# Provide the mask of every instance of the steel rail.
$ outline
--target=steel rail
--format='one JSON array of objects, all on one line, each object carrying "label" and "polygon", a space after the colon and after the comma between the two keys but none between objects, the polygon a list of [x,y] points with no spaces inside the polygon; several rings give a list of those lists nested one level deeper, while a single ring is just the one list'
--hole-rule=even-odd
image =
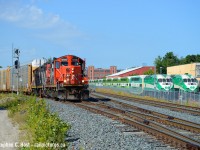
[{"label": "steel rail", "polygon": [[[181,129],[187,130],[191,132],[200,133],[200,124],[193,122],[192,122],[182,119],[171,116],[157,112],[142,108],[138,107],[133,105],[127,104],[124,102],[120,102],[111,99],[110,101],[114,103],[118,104],[126,108],[132,109],[128,111],[130,112],[139,114],[137,115],[142,115],[144,117],[154,121],[159,122],[164,124],[169,125],[180,128]],[[133,111],[133,109],[136,110],[138,111]],[[96,99],[96,94],[95,97]]]},{"label": "steel rail", "polygon": [[[172,126],[182,129],[192,132],[196,133],[200,133],[200,125],[195,123],[183,120],[182,122],[181,122],[177,121],[164,118],[157,116],[155,116],[151,114],[142,113],[137,111],[131,110],[127,110],[129,111],[125,111],[127,115],[128,114],[135,115],[143,117],[145,119],[146,119],[158,122],[158,123],[162,123],[163,124]],[[104,105],[98,104],[101,105],[103,107],[111,108],[112,107],[105,104],[107,103],[102,104]],[[184,121],[186,122],[183,123],[183,121]],[[117,109],[116,107],[115,109]]]},{"label": "steel rail", "polygon": [[[192,107],[181,105],[176,104],[176,105],[173,103],[162,102],[150,100],[141,99],[135,98],[124,96],[117,95],[108,93],[102,93],[98,92],[95,94],[102,94],[107,96],[116,98],[120,98],[124,100],[132,101],[144,104],[160,107],[165,108],[167,108],[171,110],[179,111],[188,113],[196,115],[199,115],[200,117],[200,107]],[[94,94],[93,92],[92,94]],[[192,108],[194,109],[191,109]]]},{"label": "steel rail", "polygon": [[151,134],[159,139],[161,139],[168,143],[169,143],[176,147],[180,148],[180,147],[185,149],[198,150],[200,149],[200,143],[188,137],[162,126],[158,123],[144,119],[141,117],[135,116],[137,115],[133,116],[123,115],[126,113],[125,112],[121,110],[121,113],[119,110],[117,111],[111,108],[104,108],[102,109],[101,107],[97,108],[96,106],[92,105],[85,104],[81,103],[74,104],[82,108],[86,109],[95,113],[99,113],[108,117],[113,118],[111,119],[116,119],[120,121],[129,125],[133,126],[138,129]]}]

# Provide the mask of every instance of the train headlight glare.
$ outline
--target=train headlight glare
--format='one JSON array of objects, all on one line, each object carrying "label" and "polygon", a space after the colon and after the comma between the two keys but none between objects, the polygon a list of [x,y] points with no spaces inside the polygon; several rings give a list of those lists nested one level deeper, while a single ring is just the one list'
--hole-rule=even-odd
[{"label": "train headlight glare", "polygon": [[82,83],[84,83],[84,80],[82,80]]},{"label": "train headlight glare", "polygon": [[65,83],[68,81],[64,80],[64,84]]}]

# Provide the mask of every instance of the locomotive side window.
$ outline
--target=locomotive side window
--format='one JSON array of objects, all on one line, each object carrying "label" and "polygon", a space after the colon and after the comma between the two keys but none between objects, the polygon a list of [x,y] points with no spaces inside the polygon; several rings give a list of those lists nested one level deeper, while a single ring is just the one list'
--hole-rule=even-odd
[{"label": "locomotive side window", "polygon": [[58,62],[56,61],[55,65],[57,70],[58,69],[60,68],[60,62]]}]

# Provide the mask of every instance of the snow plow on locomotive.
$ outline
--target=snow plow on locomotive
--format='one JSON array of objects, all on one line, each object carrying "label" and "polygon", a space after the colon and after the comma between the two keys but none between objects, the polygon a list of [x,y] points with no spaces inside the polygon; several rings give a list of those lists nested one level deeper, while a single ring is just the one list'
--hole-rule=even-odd
[{"label": "snow plow on locomotive", "polygon": [[89,98],[88,81],[88,79],[85,74],[85,61],[82,59],[76,56],[72,55],[66,55],[58,58],[54,58],[52,62],[47,62],[42,65],[34,70],[33,73],[33,80],[32,91],[36,94],[41,96],[50,97],[66,100],[71,100],[76,99],[80,100],[87,99]]}]

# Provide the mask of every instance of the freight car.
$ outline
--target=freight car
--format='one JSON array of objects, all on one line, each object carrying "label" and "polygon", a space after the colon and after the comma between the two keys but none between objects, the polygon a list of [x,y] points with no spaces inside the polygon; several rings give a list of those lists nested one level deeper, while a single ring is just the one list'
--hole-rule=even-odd
[{"label": "freight car", "polygon": [[88,83],[88,79],[85,74],[85,61],[82,59],[76,56],[72,55],[66,55],[58,58],[54,58],[52,62],[44,63],[46,64],[42,65],[33,71],[34,80],[33,82],[32,89],[35,94],[38,94],[44,96],[57,98],[66,100],[67,99],[78,99],[80,100],[89,98]]},{"label": "freight car", "polygon": [[10,75],[10,90],[15,91],[15,92],[18,91],[23,91],[25,93],[30,93],[31,91],[32,74],[32,66],[30,62],[29,64],[27,64],[21,65],[19,69],[18,70],[14,67],[10,67],[9,71]]},{"label": "freight car", "polygon": [[5,92],[9,91],[10,87],[9,83],[10,84],[10,82],[8,81],[10,81],[9,77],[11,76],[9,76],[10,74],[9,75],[10,70],[11,69],[7,68],[5,69],[0,69],[0,91]]},{"label": "freight car", "polygon": [[185,74],[183,75],[171,75],[175,90],[179,90],[179,89],[184,91],[187,92],[198,92],[198,80],[191,75],[189,74]]}]

